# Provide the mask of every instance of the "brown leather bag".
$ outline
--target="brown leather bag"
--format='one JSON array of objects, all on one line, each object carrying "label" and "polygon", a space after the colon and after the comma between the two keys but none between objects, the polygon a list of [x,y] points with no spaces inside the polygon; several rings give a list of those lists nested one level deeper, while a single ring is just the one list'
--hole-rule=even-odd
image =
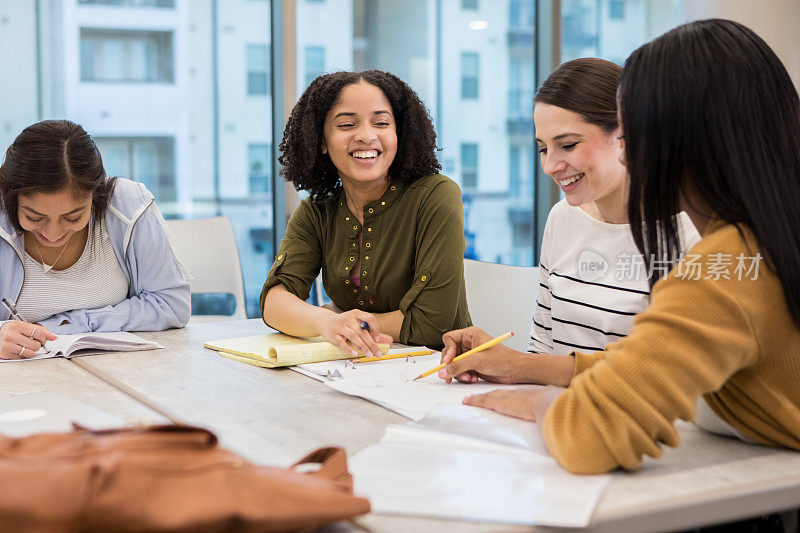
[{"label": "brown leather bag", "polygon": [[246,531],[295,531],[312,529],[333,521],[349,518],[369,512],[369,501],[352,495],[352,479],[347,469],[345,452],[339,448],[322,448],[306,456],[293,466],[318,462],[318,469],[310,473],[256,465],[218,446],[216,436],[207,430],[188,426],[155,426],[96,431],[80,428],[70,433],[39,434],[21,438],[0,437],[0,528],[4,531],[26,532],[161,531],[177,532]]}]

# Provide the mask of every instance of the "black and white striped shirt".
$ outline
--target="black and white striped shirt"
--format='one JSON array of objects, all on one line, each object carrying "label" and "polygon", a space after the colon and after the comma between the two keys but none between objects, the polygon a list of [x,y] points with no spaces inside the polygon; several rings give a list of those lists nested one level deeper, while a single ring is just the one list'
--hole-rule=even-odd
[{"label": "black and white striped shirt", "polygon": [[[608,344],[626,335],[631,329],[634,316],[649,305],[649,286],[643,259],[636,247],[627,224],[610,224],[595,219],[579,207],[572,207],[564,199],[555,205],[549,214],[544,234],[539,271],[539,290],[532,323],[528,352],[568,354],[574,351],[589,352],[601,350]],[[682,212],[679,219],[682,246],[685,251],[698,242],[700,238],[687,215]]]}]

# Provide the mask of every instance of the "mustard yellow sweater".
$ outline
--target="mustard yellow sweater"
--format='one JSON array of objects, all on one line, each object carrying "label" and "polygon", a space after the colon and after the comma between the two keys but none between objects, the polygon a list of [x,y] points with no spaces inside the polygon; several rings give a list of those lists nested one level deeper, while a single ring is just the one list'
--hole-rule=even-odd
[{"label": "mustard yellow sweater", "polygon": [[761,259],[756,277],[753,269],[758,248],[752,234],[744,227],[744,238],[733,225],[712,221],[701,240],[668,275],[653,286],[650,307],[638,316],[628,336],[591,355],[575,352],[576,368],[570,387],[548,408],[543,421],[543,435],[549,451],[568,470],[579,473],[602,473],[616,468],[635,469],[641,466],[642,454],[660,457],[662,443],[676,448],[680,438],[672,422],[676,419],[692,420],[701,394],[716,414],[756,443],[800,449],[800,330],[793,324],[779,280]]}]

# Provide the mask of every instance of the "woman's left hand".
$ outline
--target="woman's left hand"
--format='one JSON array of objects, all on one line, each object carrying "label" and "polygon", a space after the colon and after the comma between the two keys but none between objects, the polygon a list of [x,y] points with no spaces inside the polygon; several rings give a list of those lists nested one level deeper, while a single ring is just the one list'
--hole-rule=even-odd
[{"label": "woman's left hand", "polygon": [[549,386],[532,390],[496,390],[488,393],[472,395],[465,398],[461,403],[493,410],[499,413],[534,422],[541,421],[547,409],[565,389],[560,387]]}]

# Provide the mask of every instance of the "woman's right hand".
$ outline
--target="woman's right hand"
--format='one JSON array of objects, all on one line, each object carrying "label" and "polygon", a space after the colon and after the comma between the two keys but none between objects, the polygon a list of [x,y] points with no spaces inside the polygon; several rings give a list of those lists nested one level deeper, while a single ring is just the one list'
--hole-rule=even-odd
[{"label": "woman's right hand", "polygon": [[57,337],[44,326],[21,321],[8,321],[0,327],[0,359],[20,359],[33,357],[38,350],[49,340],[55,340]]},{"label": "woman's right hand", "polygon": [[438,376],[449,383],[454,379],[464,383],[476,383],[480,379],[495,383],[509,384],[526,382],[520,374],[520,363],[525,362],[529,357],[501,344],[496,345],[458,361],[453,361],[455,357],[493,339],[490,335],[478,327],[470,327],[445,333],[442,338],[444,346],[442,352],[441,363],[447,365],[438,372]]},{"label": "woman's right hand", "polygon": [[[379,327],[376,317],[369,313],[357,309],[339,313],[330,312],[321,320],[318,327],[321,335],[328,341],[355,357],[359,356],[359,351],[365,356],[381,356],[381,351],[376,343],[392,343],[392,338],[388,335],[380,333]],[[368,328],[361,327],[365,322]]]}]

